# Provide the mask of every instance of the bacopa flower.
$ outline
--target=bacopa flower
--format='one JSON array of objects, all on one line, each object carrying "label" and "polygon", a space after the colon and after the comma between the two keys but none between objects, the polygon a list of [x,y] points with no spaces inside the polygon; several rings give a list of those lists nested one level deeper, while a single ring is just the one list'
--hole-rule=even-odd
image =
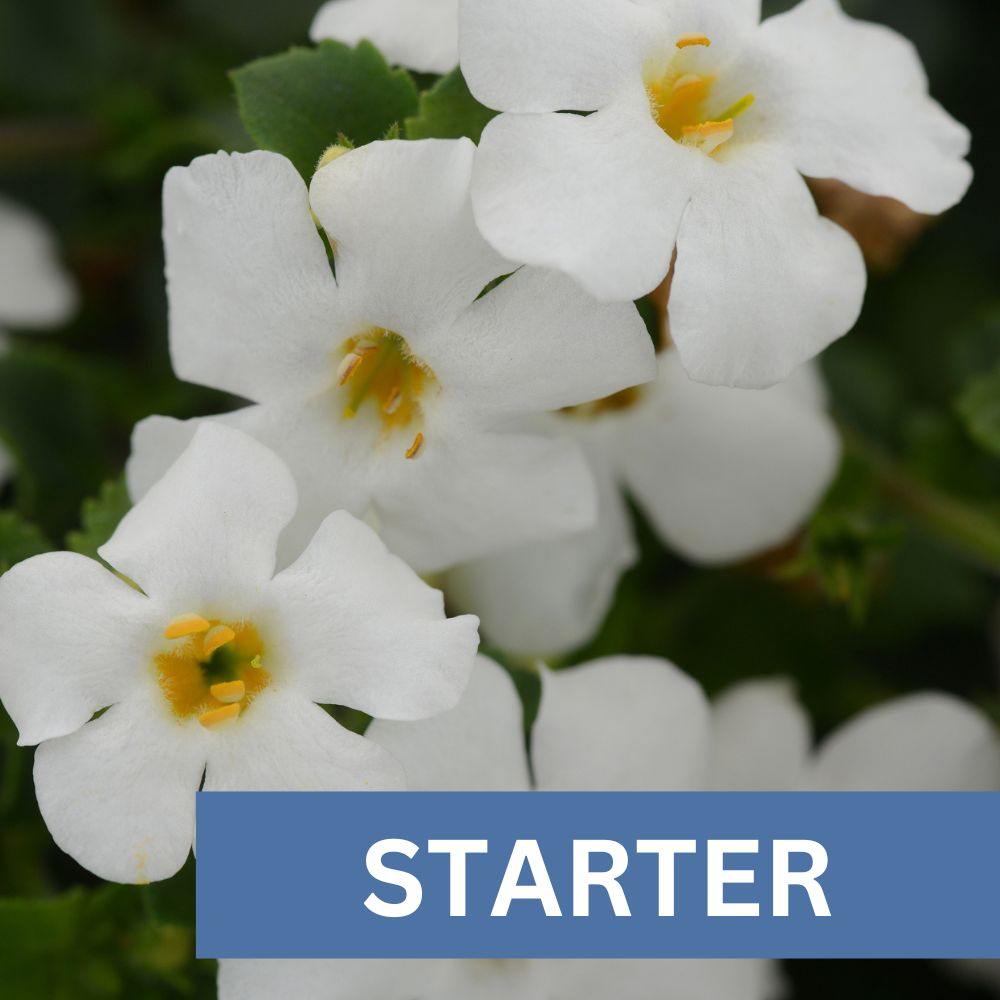
[{"label": "bacopa flower", "polygon": [[[552,537],[589,526],[595,518],[595,491],[586,461],[574,444],[508,430],[514,417],[579,403],[655,377],[655,355],[633,304],[598,305],[559,274],[524,267],[482,295],[485,286],[515,269],[490,249],[475,229],[468,194],[474,148],[470,141],[379,142],[342,155],[315,173],[309,193],[289,161],[267,152],[204,157],[167,175],[164,198],[171,350],[180,377],[240,394],[260,404],[224,418],[274,448],[293,468],[303,506],[286,542],[293,553],[330,510],[344,508],[372,523],[390,548],[422,573],[515,544]],[[138,427],[128,476],[134,495],[141,495],[190,436],[195,425],[155,417]],[[309,205],[331,243],[333,269]]]},{"label": "bacopa flower", "polygon": [[[708,704],[698,685],[663,660],[617,658],[558,673],[545,673],[540,709],[531,734],[530,763],[524,745],[522,704],[508,675],[492,661],[480,656],[468,687],[457,708],[425,723],[405,725],[374,723],[367,734],[404,762],[409,789],[430,791],[627,790],[681,790],[701,788],[711,725]],[[220,963],[219,1000],[255,1000],[287,995],[308,1000],[458,1000],[565,1000],[570,997],[585,1000],[772,1000],[785,994],[777,963],[768,961],[662,960],[567,960],[283,961],[225,960]]]},{"label": "bacopa flower", "polygon": [[563,270],[602,300],[634,299],[659,285],[677,254],[670,306],[673,337],[685,367],[698,381],[760,388],[778,381],[852,327],[863,301],[865,275],[861,253],[846,232],[819,215],[803,176],[837,179],[866,194],[894,197],[920,213],[940,213],[960,200],[970,183],[969,133],[929,97],[926,76],[913,46],[888,28],[849,19],[834,0],[805,0],[790,12],[760,22],[758,0],[463,0],[460,21],[461,64],[470,88],[481,102],[503,112],[483,132],[473,185],[475,216],[488,240],[509,258]]},{"label": "bacopa flower", "polygon": [[277,537],[295,512],[296,494],[291,474],[273,453],[249,437],[225,427],[205,426],[165,476],[127,516],[99,554],[121,577],[82,555],[57,553],[31,558],[0,577],[0,698],[20,731],[20,745],[37,745],[34,774],[39,808],[58,846],[101,877],[124,882],[163,879],[181,868],[192,844],[196,790],[327,790],[401,787],[400,770],[384,749],[342,728],[318,704],[344,704],[385,717],[413,719],[454,706],[469,675],[477,643],[476,618],[445,619],[442,598],[388,551],[369,528],[342,511],[328,516],[301,558],[274,576]]},{"label": "bacopa flower", "polygon": [[444,577],[444,588],[457,607],[476,611],[486,638],[511,652],[535,656],[555,656],[586,643],[604,620],[621,574],[636,561],[638,553],[623,492],[632,495],[663,542],[689,560],[703,564],[731,562],[758,554],[786,541],[805,521],[836,473],[840,451],[838,435],[825,410],[825,392],[816,369],[806,365],[784,383],[763,391],[706,386],[690,380],[672,349],[660,356],[660,373],[655,382],[545,418],[550,434],[573,436],[582,443],[600,488],[597,525],[560,540],[519,547],[455,567]]},{"label": "bacopa flower", "polygon": [[371,40],[391,62],[425,73],[445,74],[458,65],[458,0],[329,0],[319,10],[309,31],[314,42],[329,38],[355,45],[363,39]]}]

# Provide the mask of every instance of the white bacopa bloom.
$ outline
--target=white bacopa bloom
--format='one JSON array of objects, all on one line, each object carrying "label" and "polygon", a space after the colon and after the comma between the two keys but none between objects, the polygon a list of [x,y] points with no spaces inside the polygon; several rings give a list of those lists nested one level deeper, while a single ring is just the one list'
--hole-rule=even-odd
[{"label": "white bacopa bloom", "polygon": [[[429,572],[503,548],[581,530],[595,521],[595,490],[586,460],[574,443],[510,430],[514,418],[580,403],[656,377],[655,351],[633,304],[599,305],[560,274],[522,267],[483,295],[484,287],[515,268],[490,249],[475,228],[468,194],[474,151],[471,141],[379,142],[341,155],[316,173],[309,192],[288,160],[268,152],[203,157],[167,175],[164,195],[171,348],[175,369],[182,378],[230,391],[258,404],[223,418],[278,451],[295,474],[303,504],[284,545],[294,554],[330,510],[345,509],[372,523],[389,546],[419,572]],[[197,426],[154,417],[137,427],[128,474],[133,496],[142,496]],[[331,241],[336,278],[310,207]]]},{"label": "white bacopa bloom", "polygon": [[274,576],[278,536],[294,514],[297,493],[289,471],[272,452],[237,430],[209,425],[122,523],[99,554],[121,577],[93,560],[68,552],[32,557],[0,577],[0,696],[25,745],[37,744],[34,773],[39,808],[57,844],[88,869],[111,881],[132,882],[167,878],[182,866],[192,845],[196,790],[345,790],[401,787],[402,776],[395,761],[377,745],[340,727],[319,705],[340,704],[392,719],[415,719],[454,706],[467,680],[477,647],[476,618],[445,618],[442,597],[387,551],[371,529],[342,511],[329,516],[295,564]]},{"label": "white bacopa bloom", "polygon": [[805,0],[790,12],[760,22],[760,0],[462,0],[460,30],[461,67],[475,97],[502,113],[483,132],[473,185],[475,216],[487,239],[509,258],[562,270],[603,300],[635,299],[662,282],[677,252],[670,307],[672,334],[685,367],[698,381],[755,387],[773,384],[851,328],[861,307],[866,279],[861,252],[845,231],[819,215],[803,177],[837,179],[866,194],[894,197],[921,213],[940,213],[960,200],[971,181],[968,132],[928,96],[927,78],[913,46],[889,29],[847,18],[834,0]]},{"label": "white bacopa bloom", "polygon": [[[409,789],[431,791],[685,790],[703,788],[711,722],[708,703],[697,684],[662,660],[617,658],[543,676],[542,702],[531,735],[530,765],[524,746],[522,706],[509,676],[492,661],[479,656],[473,677],[457,708],[423,724],[372,723],[368,735],[404,762]],[[220,963],[219,1000],[263,1000],[286,995],[309,1000],[517,1000],[773,1000],[785,994],[777,963],[764,960],[585,960],[266,961],[226,959]]]},{"label": "white bacopa bloom", "polygon": [[550,433],[573,436],[583,444],[600,489],[596,526],[560,540],[519,547],[455,567],[444,577],[443,586],[454,606],[480,615],[483,638],[514,654],[549,657],[580,647],[596,632],[610,607],[619,578],[637,560],[638,553],[623,492],[632,495],[663,542],[690,561],[709,565],[735,561],[759,554],[789,539],[808,517],[836,473],[840,452],[839,437],[825,409],[825,391],[816,368],[806,365],[784,383],[763,391],[707,386],[690,380],[673,350],[660,355],[659,377],[651,384],[545,418]]},{"label": "white bacopa bloom", "polygon": [[452,70],[458,63],[458,0],[328,0],[317,13],[310,29],[311,40],[335,39],[352,45],[366,39],[374,43],[391,62],[425,73],[443,74]]}]

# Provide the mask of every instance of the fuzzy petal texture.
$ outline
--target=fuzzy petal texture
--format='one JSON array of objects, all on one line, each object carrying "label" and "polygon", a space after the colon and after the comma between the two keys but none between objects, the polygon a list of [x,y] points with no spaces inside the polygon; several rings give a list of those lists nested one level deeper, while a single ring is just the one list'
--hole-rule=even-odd
[{"label": "fuzzy petal texture", "polygon": [[867,277],[860,248],[844,230],[820,216],[805,182],[775,149],[760,145],[741,149],[724,163],[704,158],[711,174],[690,203],[679,232],[676,263],[669,304],[671,336],[686,370],[698,382],[763,389],[786,378],[791,372],[851,329],[860,313]]},{"label": "fuzzy petal texture", "polygon": [[261,401],[316,391],[335,374],[328,356],[338,315],[336,289],[324,245],[311,218],[306,186],[290,161],[275,153],[257,151],[246,154],[215,154],[197,158],[187,167],[170,169],[164,183],[163,202],[171,355],[178,377]]},{"label": "fuzzy petal texture", "polygon": [[991,722],[982,712],[947,694],[921,693],[900,698],[867,711],[840,728],[825,741],[817,756],[812,781],[817,790],[848,791],[1000,791],[1000,738]]},{"label": "fuzzy petal texture", "polygon": [[445,74],[458,65],[458,0],[329,0],[318,11],[310,29],[310,36],[313,41],[332,39],[355,45],[363,39],[373,42],[390,62],[425,73]]},{"label": "fuzzy petal texture", "polygon": [[144,662],[149,661],[151,636],[155,639],[163,625],[157,619],[155,605],[96,561],[74,553],[62,552],[39,555],[18,564],[0,578],[0,699],[20,732],[19,745],[31,745],[74,732],[99,710],[119,702],[137,687]]},{"label": "fuzzy petal texture", "polygon": [[640,85],[611,107],[586,117],[564,114],[500,115],[483,132],[473,178],[472,197],[477,221],[487,239],[507,258],[566,273],[600,301],[634,300],[653,290],[667,275],[681,218],[700,174],[700,154],[672,142],[652,120],[645,92]]},{"label": "fuzzy petal texture", "polygon": [[629,513],[609,469],[602,463],[592,463],[599,494],[598,518],[594,527],[558,540],[517,547],[456,567],[448,573],[443,587],[451,600],[459,609],[479,614],[483,638],[513,654],[545,658],[560,655],[583,645],[596,633],[611,606],[620,577],[639,558]]},{"label": "fuzzy petal texture", "polygon": [[760,106],[767,108],[773,138],[787,149],[798,169],[807,176],[835,178],[866,194],[896,198],[918,212],[938,214],[962,199],[972,180],[972,168],[965,160],[970,144],[969,132],[929,97],[927,78],[914,44],[885,26],[850,19],[835,0],[804,0],[790,11],[764,22],[753,58],[760,62],[759,85],[754,87]]},{"label": "fuzzy petal texture", "polygon": [[140,883],[168,878],[182,867],[191,848],[195,821],[195,795],[200,785],[208,749],[209,733],[192,720],[183,724],[171,716],[156,686],[148,683],[132,697],[70,735],[45,742],[36,750],[34,773],[36,794],[44,821],[58,846],[86,868],[108,881]]},{"label": "fuzzy petal texture", "polygon": [[273,685],[254,699],[238,722],[218,733],[209,733],[214,738],[209,750],[204,791],[391,791],[404,789],[403,770],[391,756],[371,741],[347,730],[295,688]]},{"label": "fuzzy petal texture", "polygon": [[699,685],[665,660],[640,657],[612,657],[567,670],[543,672],[542,702],[532,734],[531,753],[537,787],[544,791],[642,791],[695,790],[704,787],[706,759],[709,751],[710,719],[708,703]]},{"label": "fuzzy petal texture", "polygon": [[287,667],[297,688],[314,701],[351,706],[381,718],[412,720],[453,708],[467,684],[478,644],[478,619],[471,616],[446,619],[441,593],[425,584],[403,561],[390,553],[372,529],[344,511],[329,515],[302,556],[274,579],[266,598],[276,654]]},{"label": "fuzzy petal texture", "polygon": [[[125,517],[110,540],[100,550],[101,558],[139,584],[148,595],[172,603],[176,614],[195,611],[206,615],[218,610],[221,616],[244,613],[273,575],[278,538],[296,511],[296,489],[289,470],[274,453],[247,435],[218,423],[207,423],[199,427],[189,447]],[[224,594],[229,603],[224,609],[217,606]]]},{"label": "fuzzy petal texture", "polygon": [[840,440],[831,418],[791,381],[764,391],[708,386],[690,380],[672,351],[661,360],[661,375],[642,414],[621,437],[621,462],[627,484],[665,542],[689,560],[709,564],[733,561],[757,554],[786,541],[803,525],[834,478],[840,459]]},{"label": "fuzzy petal texture", "polygon": [[408,789],[412,791],[527,791],[531,787],[523,735],[523,709],[514,685],[506,671],[485,656],[479,656],[467,689],[454,709],[423,721],[411,723],[391,722],[376,719],[370,724],[366,736],[393,754],[405,768]]},{"label": "fuzzy petal texture", "polygon": [[798,701],[792,683],[781,678],[743,683],[727,690],[712,705],[712,760],[708,787],[722,791],[794,791],[803,789],[806,785],[812,750],[812,729],[810,719]]}]

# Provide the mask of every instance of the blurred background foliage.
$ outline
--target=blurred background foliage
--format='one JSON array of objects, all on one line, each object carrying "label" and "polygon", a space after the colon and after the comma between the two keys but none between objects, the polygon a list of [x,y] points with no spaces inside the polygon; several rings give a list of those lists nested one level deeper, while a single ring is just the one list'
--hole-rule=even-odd
[{"label": "blurred background foliage", "polygon": [[[642,561],[624,580],[610,619],[592,644],[567,662],[624,651],[668,656],[714,692],[743,678],[781,673],[795,678],[821,733],[878,700],[928,686],[953,691],[1000,717],[997,659],[1000,534],[1000,149],[994,138],[995,59],[985,40],[999,36],[1000,20],[995,0],[852,0],[850,13],[890,24],[915,41],[927,66],[935,95],[974,132],[977,181],[964,205],[926,226],[888,206],[831,204],[830,213],[863,228],[874,271],[863,319],[823,360],[833,406],[848,442],[841,475],[806,532],[783,551],[725,570],[697,570],[665,552],[641,523]],[[0,493],[0,573],[19,560],[57,546],[93,554],[128,506],[120,478],[132,424],[154,411],[182,417],[231,408],[233,400],[176,381],[167,357],[159,195],[164,171],[208,151],[287,143],[266,102],[281,81],[281,64],[268,61],[230,79],[229,70],[305,42],[318,0],[1,0],[0,5],[0,191],[34,207],[55,225],[82,291],[82,309],[69,327],[51,334],[14,334],[12,350],[0,360],[0,437],[17,458],[20,472]],[[193,865],[165,885],[130,887],[102,885],[54,847],[36,810],[30,775],[32,750],[16,749],[14,728],[0,712],[0,992],[13,998],[214,997],[214,963],[193,960]],[[376,138],[397,118],[408,136],[478,133],[487,118],[453,75],[416,103],[435,80],[390,73],[373,52],[298,54],[319,82],[315,143]],[[982,995],[930,963],[796,963],[787,968],[800,998],[973,997]],[[327,70],[351,80],[333,99],[321,84]],[[308,142],[288,151],[305,170],[314,151]],[[529,674],[518,674],[530,709],[538,688]],[[923,229],[898,268],[903,235]],[[251,139],[238,116],[232,80],[238,84]],[[365,87],[378,87],[378,102],[358,101]],[[839,194],[817,190],[821,203]]]}]

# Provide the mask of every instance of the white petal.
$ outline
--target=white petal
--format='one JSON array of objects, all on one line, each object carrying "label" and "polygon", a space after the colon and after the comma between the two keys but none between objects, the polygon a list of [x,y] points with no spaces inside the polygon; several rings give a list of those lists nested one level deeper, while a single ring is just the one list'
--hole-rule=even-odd
[{"label": "white petal", "polygon": [[311,40],[334,39],[354,45],[364,39],[372,41],[391,62],[426,73],[445,74],[458,65],[458,0],[330,0],[319,9],[310,29]]},{"label": "white petal", "polygon": [[531,737],[531,755],[537,786],[542,790],[694,790],[704,787],[709,750],[710,720],[708,703],[699,685],[665,660],[641,657],[613,657],[565,670],[544,672],[542,701]]},{"label": "white petal", "polygon": [[729,689],[715,700],[712,707],[712,760],[710,788],[723,791],[797,791],[805,786],[812,745],[811,721],[797,700],[792,682],[779,679],[746,682]]},{"label": "white petal", "polygon": [[20,745],[30,745],[75,731],[98,711],[127,697],[137,683],[151,643],[162,629],[154,604],[95,561],[73,553],[60,552],[41,555],[19,563],[0,578],[0,698],[20,732]]},{"label": "white petal", "polygon": [[418,722],[388,722],[377,719],[371,723],[366,735],[394,755],[404,765],[408,789],[414,791],[526,791],[531,787],[524,742],[522,705],[511,679],[503,669],[484,656],[479,656],[468,686],[458,705],[449,711]]},{"label": "white petal", "polygon": [[314,174],[310,189],[311,205],[335,246],[337,282],[346,305],[360,325],[381,327],[401,334],[420,355],[422,340],[431,338],[473,302],[489,282],[515,268],[490,249],[476,228],[468,196],[475,147],[469,139],[375,142],[340,157]]},{"label": "white petal", "polygon": [[30,211],[0,196],[0,322],[17,327],[44,327],[57,325],[67,320],[76,305],[77,295],[73,282],[59,261],[56,239],[46,223]]},{"label": "white petal", "polygon": [[701,174],[701,154],[683,148],[666,136],[652,119],[645,91],[640,88],[604,111],[585,117],[567,114],[503,115],[493,120],[483,132],[471,189],[476,218],[486,237],[506,258],[565,272],[601,301],[634,300],[656,288],[668,272],[681,217]]},{"label": "white petal", "polygon": [[627,82],[641,81],[643,53],[649,43],[649,32],[659,22],[654,13],[629,0],[536,0],[462,0],[459,40],[463,73],[474,95],[489,107],[504,111],[539,112],[567,110],[592,111],[607,104]]},{"label": "white petal", "polygon": [[298,960],[222,959],[219,964],[218,1000],[275,1000],[281,996],[298,1000],[416,1000],[413,993],[414,984],[426,984],[435,980],[436,967],[442,963],[428,960]]},{"label": "white petal", "polygon": [[656,376],[655,352],[646,328],[632,303],[598,304],[565,275],[534,268],[522,268],[472,306],[440,343],[440,362],[433,356],[426,357],[450,393],[459,395],[461,405],[493,414],[508,415],[546,411],[587,402],[652,379]]},{"label": "white petal", "polygon": [[921,693],[900,698],[867,711],[836,731],[821,747],[816,761],[814,781],[819,790],[870,791],[1000,791],[1000,740],[994,726],[983,713],[951,696],[937,693]]},{"label": "white petal", "polygon": [[246,154],[217,154],[196,158],[188,168],[171,168],[164,182],[164,235],[169,304],[171,352],[175,371],[184,380],[225,390],[257,401],[299,394],[322,386],[334,376],[327,354],[338,341],[334,332],[338,326],[336,287],[322,240],[311,217],[306,187],[291,162],[275,153],[257,151]]},{"label": "white petal", "polygon": [[844,230],[819,215],[805,182],[779,154],[766,146],[743,147],[722,163],[703,156],[711,175],[693,197],[681,226],[677,246],[678,253],[669,304],[671,335],[689,375],[701,382],[759,388],[776,383],[852,328],[860,311],[867,277],[860,249]]},{"label": "white petal", "polygon": [[374,743],[345,729],[324,711],[293,688],[273,685],[254,699],[237,722],[211,735],[204,791],[392,791],[404,788],[402,770],[394,759]]},{"label": "white petal", "polygon": [[36,793],[41,813],[56,843],[82,865],[104,879],[123,883],[154,881],[170,877],[183,865],[191,848],[195,819],[195,798],[205,765],[208,732],[194,722],[181,723],[171,716],[156,686],[148,684],[134,695],[73,734],[43,743],[36,752],[34,773]]},{"label": "white petal", "polygon": [[253,599],[273,575],[278,537],[296,509],[296,491],[290,472],[277,456],[247,435],[217,423],[207,423],[199,427],[189,447],[126,516],[100,554],[112,566],[140,585],[147,594],[173,602],[178,613],[191,612],[206,614],[226,600],[225,614],[241,613],[238,604]]},{"label": "white petal", "polygon": [[446,619],[441,593],[425,584],[406,564],[388,552],[373,530],[342,510],[329,515],[302,556],[274,579],[266,598],[276,656],[286,665],[297,688],[317,702],[347,705],[382,718],[417,719],[454,707],[467,683],[478,644],[478,620],[470,616]]},{"label": "white petal", "polygon": [[808,518],[835,476],[840,456],[840,441],[831,419],[794,384],[782,384],[766,390],[746,390],[702,385],[689,379],[673,352],[663,357],[655,395],[622,437],[622,464],[629,487],[665,542],[692,561],[707,563],[734,561],[768,550],[790,538]]},{"label": "white petal", "polygon": [[591,527],[596,521],[596,492],[588,463],[574,443],[521,434],[481,434],[427,441],[416,460],[398,464],[380,488],[375,501],[380,533],[388,545],[420,573],[434,572],[511,546],[560,537]]},{"label": "white petal", "polygon": [[805,0],[788,13],[766,20],[759,35],[760,85],[754,87],[759,106],[768,110],[771,138],[787,148],[799,170],[810,177],[834,177],[865,193],[896,198],[920,213],[940,213],[961,200],[972,181],[972,169],[964,159],[970,145],[969,133],[928,96],[927,78],[914,45],[889,28],[848,18],[835,0]]},{"label": "white petal", "polygon": [[610,607],[620,577],[638,558],[630,518],[616,483],[604,466],[594,468],[599,495],[598,521],[593,528],[553,541],[522,546],[455,567],[447,575],[444,586],[450,600],[458,608],[478,614],[481,620],[480,631],[485,639],[513,654],[545,658],[560,655],[583,645],[598,630]]}]

